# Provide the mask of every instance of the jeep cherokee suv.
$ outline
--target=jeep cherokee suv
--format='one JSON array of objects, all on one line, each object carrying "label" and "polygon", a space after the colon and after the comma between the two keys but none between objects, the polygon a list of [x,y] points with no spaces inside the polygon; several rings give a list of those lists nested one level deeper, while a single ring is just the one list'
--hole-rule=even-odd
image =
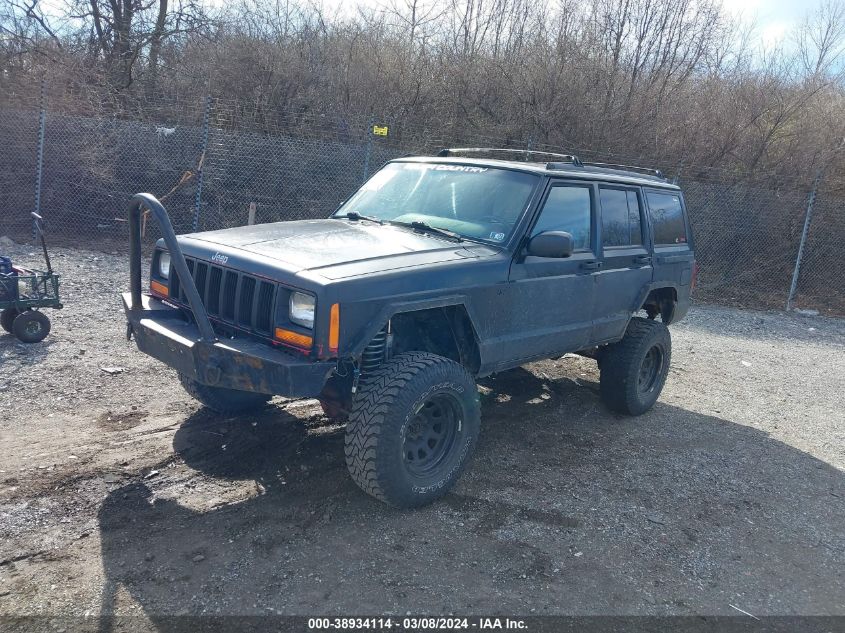
[{"label": "jeep cherokee suv", "polygon": [[[575,156],[527,152],[521,161],[489,158],[512,150],[442,150],[436,157],[401,158],[388,163],[328,218],[257,225],[175,236],[162,204],[148,194],[135,195],[130,208],[131,292],[123,294],[130,338],[133,334],[140,350],[175,368],[186,391],[210,409],[232,414],[264,406],[273,394],[318,398],[329,417],[346,420],[345,458],[353,479],[365,492],[398,507],[422,506],[447,492],[467,465],[480,431],[480,404],[475,378],[574,351],[598,360],[601,398],[614,411],[637,416],[653,407],[670,369],[671,341],[667,326],[687,313],[696,269],[692,238],[681,191],[654,170],[583,162]],[[149,292],[142,292],[139,218],[142,207],[153,213],[164,233],[153,254]],[[552,162],[528,162],[537,155]]]}]

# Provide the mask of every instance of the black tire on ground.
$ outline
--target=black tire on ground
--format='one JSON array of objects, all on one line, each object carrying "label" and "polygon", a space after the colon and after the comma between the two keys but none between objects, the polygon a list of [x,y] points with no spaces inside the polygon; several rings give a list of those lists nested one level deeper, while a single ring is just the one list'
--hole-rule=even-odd
[{"label": "black tire on ground", "polygon": [[13,331],[13,321],[20,313],[15,307],[10,307],[0,311],[0,327],[7,332],[12,333]]},{"label": "black tire on ground", "polygon": [[179,379],[183,387],[188,394],[208,408],[218,413],[225,414],[234,414],[257,410],[264,407],[272,397],[272,395],[204,385],[179,372]]},{"label": "black tire on ground", "polygon": [[600,395],[605,404],[614,411],[631,415],[639,415],[649,410],[659,397],[667,377],[671,359],[671,337],[668,329],[663,323],[636,317],[631,319],[624,337],[621,341],[606,347],[601,358],[600,381]]},{"label": "black tire on ground", "polygon": [[12,325],[12,332],[21,342],[28,343],[36,343],[41,341],[50,333],[51,325],[49,318],[41,312],[29,310],[17,315],[14,319]]},{"label": "black tire on ground", "polygon": [[480,406],[477,388],[472,376],[459,363],[427,352],[410,352],[398,355],[364,378],[354,399],[345,434],[346,462],[352,478],[365,492],[391,505],[401,508],[418,507],[429,503],[445,494],[457,480],[470,460],[480,429]]}]

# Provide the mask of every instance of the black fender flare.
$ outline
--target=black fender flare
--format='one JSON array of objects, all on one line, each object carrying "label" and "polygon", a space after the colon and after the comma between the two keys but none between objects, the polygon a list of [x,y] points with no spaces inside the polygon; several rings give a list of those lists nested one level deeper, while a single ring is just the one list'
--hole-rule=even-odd
[{"label": "black fender flare", "polygon": [[[640,310],[649,294],[654,290],[669,289],[674,289],[676,296],[681,295],[679,291],[680,287],[677,283],[667,280],[665,281],[660,281],[652,282],[644,286],[638,295],[635,303],[631,308],[629,319],[630,320],[637,311]],[[673,319],[669,319],[666,324],[671,323]]]},{"label": "black fender flare", "polygon": [[464,295],[450,295],[448,296],[418,300],[392,302],[385,305],[373,318],[367,328],[363,329],[350,346],[348,355],[354,357],[359,356],[369,343],[391,318],[398,314],[418,311],[435,308],[455,307],[459,306],[464,308],[469,319],[476,345],[480,355],[482,349],[481,342],[477,325],[480,321],[468,297]]}]

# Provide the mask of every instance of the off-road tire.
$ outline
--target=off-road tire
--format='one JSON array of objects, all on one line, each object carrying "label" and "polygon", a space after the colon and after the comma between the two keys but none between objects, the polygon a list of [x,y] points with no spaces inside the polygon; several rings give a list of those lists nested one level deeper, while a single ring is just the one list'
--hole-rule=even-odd
[{"label": "off-road tire", "polygon": [[51,325],[49,318],[41,312],[29,310],[19,314],[13,319],[12,326],[12,332],[22,343],[36,343],[41,341],[50,333]]},{"label": "off-road tire", "polygon": [[220,414],[234,414],[252,411],[263,408],[272,397],[272,395],[204,385],[179,372],[179,380],[185,390],[188,394],[208,408]]},{"label": "off-road tire", "polygon": [[[365,376],[353,401],[345,436],[345,452],[347,465],[352,478],[365,492],[382,501],[399,508],[411,508],[425,505],[444,495],[458,479],[470,460],[480,429],[480,405],[476,383],[463,366],[449,359],[426,352],[402,353],[387,362],[369,376]],[[430,403],[442,401],[453,412],[445,416],[454,422],[447,422],[454,430],[451,441],[443,446],[443,455],[425,475],[415,472],[408,457],[406,441]]]},{"label": "off-road tire", "polygon": [[13,321],[20,313],[15,307],[10,307],[0,311],[0,327],[8,333],[13,333]]},{"label": "off-road tire", "polygon": [[[631,319],[623,339],[606,347],[601,355],[600,374],[600,394],[603,401],[611,410],[631,415],[639,415],[649,410],[657,400],[665,383],[671,360],[671,338],[668,328],[661,322],[636,317]],[[641,380],[641,374],[651,353],[652,362],[658,362],[659,366],[652,372],[648,370],[649,377],[646,381]]]}]

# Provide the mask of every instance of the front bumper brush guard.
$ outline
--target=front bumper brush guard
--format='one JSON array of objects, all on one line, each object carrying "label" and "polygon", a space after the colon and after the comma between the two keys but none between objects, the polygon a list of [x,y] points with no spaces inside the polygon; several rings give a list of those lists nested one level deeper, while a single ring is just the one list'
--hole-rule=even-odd
[{"label": "front bumper brush guard", "polygon": [[[268,345],[247,338],[221,341],[216,336],[178,242],[166,210],[154,196],[142,192],[132,198],[129,209],[130,247],[130,292],[122,294],[128,322],[128,336],[133,336],[140,350],[182,373],[204,384],[245,391],[292,396],[313,397],[320,393],[328,376],[336,367],[336,363],[293,357]],[[141,278],[141,243],[140,222],[142,209],[148,209],[159,225],[171,257],[171,274],[178,274],[183,291],[193,314],[193,323],[185,321],[183,311],[142,293]]]},{"label": "front bumper brush guard", "polygon": [[[130,239],[130,287],[131,299],[130,310],[137,312],[143,311],[142,296],[141,263],[141,214],[144,207],[152,214],[160,229],[171,258],[171,267],[175,269],[189,304],[201,336],[200,341],[213,343],[217,338],[179,245],[167,211],[156,197],[148,193],[138,193],[132,197],[128,211]],[[127,334],[131,337],[131,328]]]}]

